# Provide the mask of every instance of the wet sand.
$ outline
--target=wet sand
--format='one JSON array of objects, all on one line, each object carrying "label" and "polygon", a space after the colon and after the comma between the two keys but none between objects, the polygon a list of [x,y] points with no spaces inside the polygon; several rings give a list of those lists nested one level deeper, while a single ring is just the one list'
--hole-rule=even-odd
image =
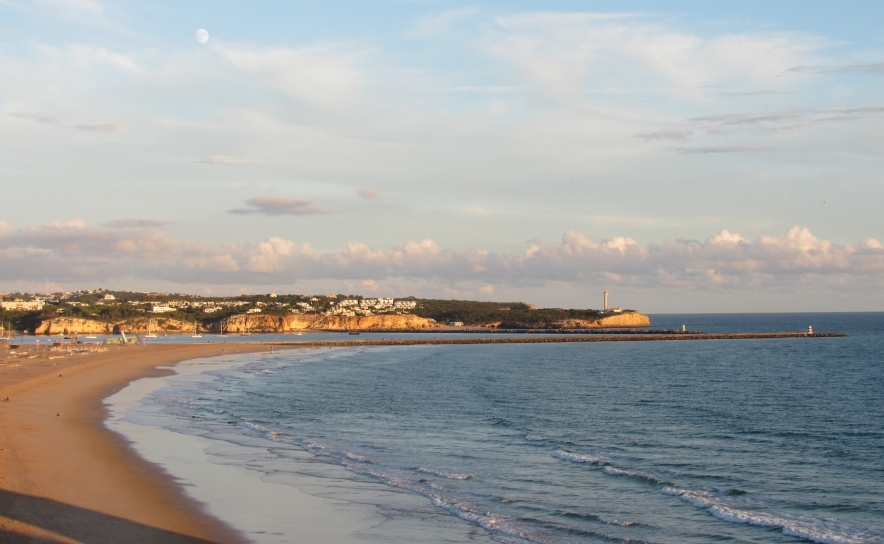
[{"label": "wet sand", "polygon": [[111,346],[108,352],[68,356],[63,358],[9,359],[9,349],[0,350],[0,542],[87,542],[91,543],[146,542],[246,542],[244,535],[206,513],[200,504],[186,495],[181,485],[160,468],[140,458],[125,439],[104,427],[107,412],[102,401],[138,378],[165,375],[171,371],[157,368],[185,360],[229,353],[268,351],[267,345],[217,344]]}]

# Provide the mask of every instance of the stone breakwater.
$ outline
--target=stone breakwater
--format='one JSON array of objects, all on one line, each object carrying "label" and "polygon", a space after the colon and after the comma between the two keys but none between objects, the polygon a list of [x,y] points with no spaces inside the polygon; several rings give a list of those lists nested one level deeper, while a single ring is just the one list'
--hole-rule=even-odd
[{"label": "stone breakwater", "polygon": [[505,344],[597,342],[654,341],[729,340],[774,339],[803,338],[825,338],[846,337],[841,333],[819,333],[809,334],[805,332],[776,332],[774,333],[689,334],[632,335],[614,336],[563,336],[500,338],[444,338],[359,340],[331,341],[276,342],[261,344],[272,346],[333,347],[385,346],[408,345]]}]

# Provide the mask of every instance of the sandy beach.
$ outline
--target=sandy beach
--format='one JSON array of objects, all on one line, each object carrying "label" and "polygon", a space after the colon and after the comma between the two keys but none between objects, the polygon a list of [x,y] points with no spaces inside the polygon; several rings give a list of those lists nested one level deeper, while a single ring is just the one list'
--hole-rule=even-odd
[{"label": "sandy beach", "polygon": [[111,347],[109,351],[61,358],[10,359],[5,348],[0,356],[0,398],[9,397],[9,402],[0,402],[0,539],[4,542],[243,542],[247,540],[234,529],[205,513],[200,504],[186,496],[180,484],[158,467],[140,458],[123,438],[104,427],[107,411],[101,401],[139,378],[165,375],[170,371],[156,368],[190,359],[239,352],[267,351],[266,345],[218,344],[133,346]]}]

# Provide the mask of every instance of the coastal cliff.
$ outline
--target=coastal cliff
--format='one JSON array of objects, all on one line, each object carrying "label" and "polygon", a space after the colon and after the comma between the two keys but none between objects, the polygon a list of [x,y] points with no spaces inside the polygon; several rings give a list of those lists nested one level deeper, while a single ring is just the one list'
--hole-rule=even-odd
[{"label": "coastal cliff", "polygon": [[[270,332],[283,333],[304,330],[420,330],[439,328],[441,324],[429,319],[410,314],[351,317],[302,314],[291,314],[282,316],[253,314],[237,314],[224,320],[224,331],[232,333],[251,332]],[[40,322],[34,330],[34,334],[52,335],[65,334],[118,334],[121,328],[124,332],[145,333],[151,320],[151,332],[161,334],[165,331],[176,333],[188,333],[194,331],[194,323],[175,319],[162,319],[140,318],[109,322],[78,318],[56,318]],[[508,329],[530,329],[637,328],[650,326],[650,317],[637,312],[624,312],[591,319],[569,319],[553,321],[546,323],[524,323],[517,321],[506,321],[486,323],[482,327]],[[197,330],[201,332],[219,332],[219,321],[207,327],[200,324]]]},{"label": "coastal cliff", "polygon": [[[360,317],[351,317],[299,314],[288,315],[284,316],[239,314],[226,319],[224,324],[225,330],[232,333],[245,332],[287,332],[310,329],[319,330],[380,330],[407,329],[412,330],[439,327],[436,323],[430,320],[409,314],[397,315],[380,315]],[[212,326],[212,330],[217,332],[220,325],[216,322]]]},{"label": "coastal cliff", "polygon": [[[74,334],[118,334],[120,329],[126,332],[147,332],[149,324],[153,333],[172,332],[193,332],[195,323],[172,319],[162,319],[140,318],[124,320],[113,322],[105,322],[91,319],[75,318],[54,318],[39,323],[34,330],[34,334],[56,335],[61,334],[69,335]],[[198,330],[205,331],[204,327],[200,326]]]},{"label": "coastal cliff", "polygon": [[113,324],[106,323],[94,320],[77,318],[57,318],[40,322],[33,334],[57,335],[60,334],[111,334],[113,330]]},{"label": "coastal cliff", "polygon": [[[361,317],[349,317],[297,314],[281,316],[268,315],[238,314],[224,320],[224,331],[232,333],[251,332],[289,332],[301,330],[419,330],[439,327],[434,321],[413,315],[380,315]],[[78,318],[53,318],[39,323],[32,333],[41,335],[104,334],[118,334],[121,329],[126,332],[139,333],[147,332],[151,318],[141,318],[109,322]],[[154,319],[151,325],[151,332],[161,334],[165,331],[176,333],[188,333],[194,331],[194,323],[172,319]],[[197,330],[201,332],[219,331],[219,321],[207,327],[200,324]]]},{"label": "coastal cliff", "polygon": [[528,324],[516,321],[505,321],[486,325],[485,327],[507,329],[571,329],[620,328],[634,328],[649,327],[651,324],[649,316],[636,312],[630,311],[611,314],[592,319],[571,319],[559,320],[546,323],[534,323]]}]

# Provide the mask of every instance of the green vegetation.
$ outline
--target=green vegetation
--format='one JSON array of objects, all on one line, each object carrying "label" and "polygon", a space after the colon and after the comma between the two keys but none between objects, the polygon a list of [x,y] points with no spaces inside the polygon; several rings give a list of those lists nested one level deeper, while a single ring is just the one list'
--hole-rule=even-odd
[{"label": "green vegetation", "polygon": [[596,319],[602,314],[596,310],[563,309],[557,308],[534,309],[534,306],[520,302],[486,302],[454,300],[417,299],[418,305],[413,313],[418,316],[434,319],[441,324],[459,320],[466,325],[479,326],[500,323],[502,328],[543,327],[559,321],[571,319]]},{"label": "green vegetation", "polygon": [[[190,323],[198,322],[204,327],[237,314],[249,313],[280,316],[294,313],[321,314],[332,311],[342,299],[362,299],[367,297],[352,295],[245,295],[230,297],[202,297],[197,295],[96,290],[59,293],[38,296],[45,303],[42,311],[0,311],[0,322],[7,329],[33,332],[40,322],[56,318],[73,318],[88,319],[106,323],[115,323],[132,319],[154,319],[157,332],[163,330],[168,319]],[[469,326],[499,325],[503,328],[554,327],[556,322],[568,320],[594,320],[603,314],[597,310],[565,309],[555,308],[537,309],[532,305],[520,302],[486,302],[459,300],[420,299],[409,297],[401,300],[413,300],[418,304],[414,310],[404,312],[431,319],[443,324],[458,320]],[[4,294],[3,300],[34,300],[35,296],[24,293]],[[166,305],[171,311],[153,313],[152,307]],[[375,311],[402,313],[391,308]]]},{"label": "green vegetation", "polygon": [[[0,323],[7,333],[11,330],[33,332],[41,322],[57,318],[89,319],[105,323],[115,323],[131,319],[153,319],[157,330],[163,330],[166,320],[175,320],[190,323],[198,322],[204,327],[234,315],[250,312],[260,315],[289,315],[293,313],[323,313],[333,308],[336,302],[344,298],[360,299],[364,297],[352,295],[245,295],[230,297],[206,297],[186,294],[97,290],[38,295],[45,302],[42,311],[5,311],[0,308]],[[25,293],[6,293],[1,298],[7,301],[19,300],[32,301],[37,295]],[[154,314],[151,308],[158,305],[167,305],[173,310]],[[298,306],[299,303],[310,308]]]}]

